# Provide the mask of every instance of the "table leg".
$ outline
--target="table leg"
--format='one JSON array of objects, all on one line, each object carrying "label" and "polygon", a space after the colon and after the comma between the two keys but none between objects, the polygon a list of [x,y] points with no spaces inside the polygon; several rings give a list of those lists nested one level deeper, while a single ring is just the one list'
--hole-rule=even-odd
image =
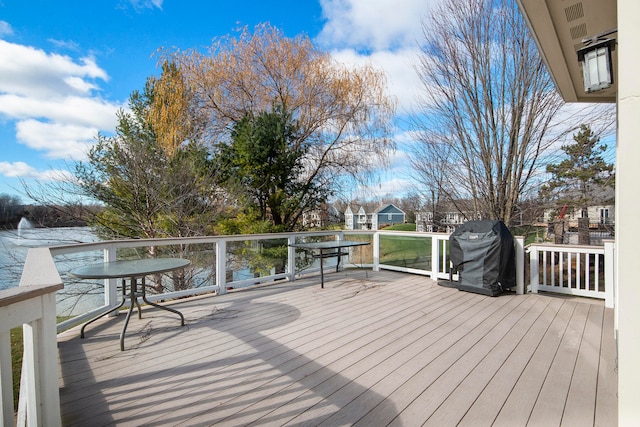
[{"label": "table leg", "polygon": [[[130,305],[120,336],[120,347],[121,351],[124,351],[124,338],[131,314],[135,303],[138,309],[139,319],[142,319],[142,314],[140,305],[138,301],[138,295],[142,296],[143,301],[148,304],[155,307],[178,314],[181,319],[181,326],[184,326],[185,321],[182,313],[174,309],[157,304],[150,301],[146,298],[146,284],[145,277],[142,277],[141,282],[141,292],[138,294],[137,280],[134,276],[130,280]],[[124,279],[123,281],[123,287],[124,285]]]},{"label": "table leg", "polygon": [[181,326],[184,326],[185,322],[184,317],[180,311],[167,307],[154,303],[150,301],[146,298],[146,289],[145,280],[143,277],[142,282],[142,297],[144,302],[150,305],[167,311],[172,312],[180,316],[181,320]]},{"label": "table leg", "polygon": [[[120,336],[120,350],[124,352],[124,338],[131,314],[135,304],[138,308],[139,318],[141,318],[141,311],[140,306],[137,300],[136,292],[137,286],[135,277],[130,278],[130,294],[129,292],[130,300],[130,306],[128,310],[127,314]],[[125,285],[125,281],[123,278],[123,288]]]},{"label": "table leg", "polygon": [[323,250],[324,249],[320,248],[320,264],[321,282],[321,288],[324,288],[324,284],[323,267],[323,258],[324,260],[323,254]]},{"label": "table leg", "polygon": [[126,301],[126,289],[124,284],[123,282],[122,291],[122,299],[120,304],[116,307],[92,319],[84,324],[81,328],[81,332],[80,337],[84,339],[84,332],[86,327],[90,324],[104,316],[110,313],[120,309],[124,304]]}]

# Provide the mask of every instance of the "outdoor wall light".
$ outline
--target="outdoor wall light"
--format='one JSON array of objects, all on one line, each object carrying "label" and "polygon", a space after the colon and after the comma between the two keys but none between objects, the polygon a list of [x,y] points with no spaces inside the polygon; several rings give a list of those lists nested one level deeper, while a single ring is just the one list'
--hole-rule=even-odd
[{"label": "outdoor wall light", "polygon": [[594,37],[590,39],[586,39],[581,42],[587,45],[577,51],[578,60],[582,65],[584,85],[585,92],[589,93],[605,89],[611,86],[613,82],[613,75],[611,59],[611,52],[615,47],[615,39],[602,38],[617,31],[616,30],[612,30]]}]

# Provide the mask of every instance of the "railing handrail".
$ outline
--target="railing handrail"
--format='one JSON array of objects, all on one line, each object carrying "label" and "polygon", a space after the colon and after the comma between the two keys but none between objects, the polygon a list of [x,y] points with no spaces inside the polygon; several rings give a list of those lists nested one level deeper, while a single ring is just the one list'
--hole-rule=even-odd
[{"label": "railing handrail", "polygon": [[583,253],[604,253],[604,245],[586,245],[558,244],[549,242],[547,243],[532,243],[526,246],[529,248],[537,247],[539,251],[541,249],[546,250],[550,250],[560,252],[573,252],[580,251]]},{"label": "railing handrail", "polygon": [[[216,243],[222,241],[230,242],[233,241],[239,241],[287,238],[292,237],[318,236],[339,235],[344,234],[346,230],[336,230],[332,231],[298,232],[265,233],[259,234],[223,235],[187,237],[176,237],[141,239],[127,239],[111,240],[55,246],[50,248],[52,255],[61,255],[103,249],[110,246],[116,246],[119,248],[130,248],[148,246],[168,246],[178,244],[197,244]],[[352,234],[362,232],[361,230],[347,230],[348,234]],[[369,235],[373,231],[368,231]],[[366,230],[363,234],[367,234]]]}]

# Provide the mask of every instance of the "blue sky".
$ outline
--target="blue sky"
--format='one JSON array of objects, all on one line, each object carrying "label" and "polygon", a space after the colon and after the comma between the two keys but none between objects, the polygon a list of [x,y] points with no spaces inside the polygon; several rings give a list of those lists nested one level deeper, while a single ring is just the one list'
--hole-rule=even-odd
[{"label": "blue sky", "polygon": [[[116,125],[115,111],[124,106],[131,92],[142,88],[147,77],[158,73],[153,53],[161,47],[204,50],[214,37],[232,34],[238,27],[268,22],[284,31],[287,36],[308,35],[317,46],[330,52],[336,60],[352,64],[372,63],[387,71],[390,92],[398,98],[400,114],[412,109],[419,86],[413,67],[417,59],[417,41],[421,36],[421,19],[426,15],[433,0],[262,0],[96,0],[92,1],[0,0],[0,194],[20,195],[22,188],[19,180],[45,182],[59,176],[69,162],[82,159],[98,132],[111,133]],[[381,181],[375,190],[379,195],[404,192],[408,185],[403,151],[399,151],[390,169],[381,175]],[[397,138],[401,143],[405,137],[398,133]]]}]

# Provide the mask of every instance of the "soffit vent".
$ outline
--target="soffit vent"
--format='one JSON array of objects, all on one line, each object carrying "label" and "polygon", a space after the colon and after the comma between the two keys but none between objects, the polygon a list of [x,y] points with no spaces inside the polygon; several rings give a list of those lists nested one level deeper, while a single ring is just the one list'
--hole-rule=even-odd
[{"label": "soffit vent", "polygon": [[583,38],[587,36],[587,30],[586,25],[587,24],[583,23],[581,24],[570,28],[570,34],[572,39],[574,40]]},{"label": "soffit vent", "polygon": [[582,2],[580,2],[566,8],[565,9],[565,13],[567,21],[568,22],[570,22],[584,17],[583,6]]}]

